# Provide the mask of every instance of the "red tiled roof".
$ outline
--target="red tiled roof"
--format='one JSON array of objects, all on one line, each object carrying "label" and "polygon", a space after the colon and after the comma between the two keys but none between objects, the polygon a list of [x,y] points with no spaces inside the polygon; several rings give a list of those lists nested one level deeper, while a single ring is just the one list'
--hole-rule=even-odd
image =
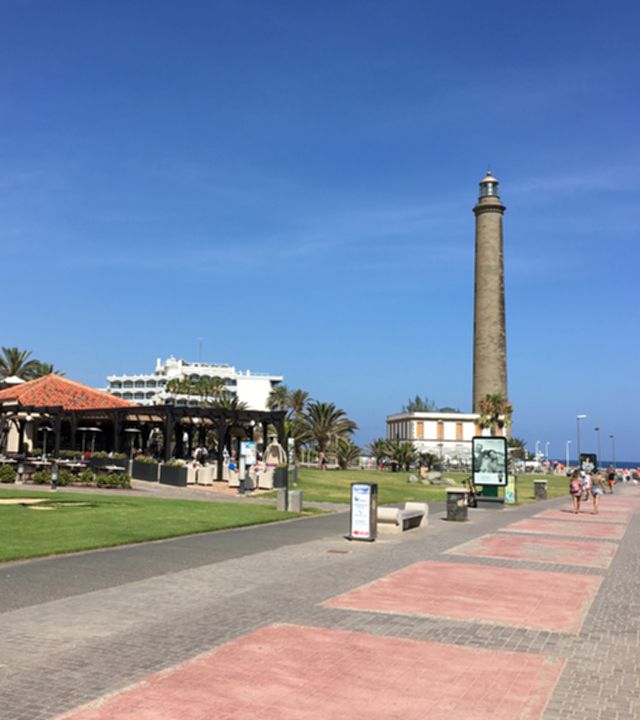
[{"label": "red tiled roof", "polygon": [[40,378],[15,386],[0,390],[0,401],[18,401],[20,405],[36,407],[61,406],[66,410],[78,410],[112,408],[131,407],[136,404],[121,399],[102,391],[97,390],[55,374],[49,374]]}]

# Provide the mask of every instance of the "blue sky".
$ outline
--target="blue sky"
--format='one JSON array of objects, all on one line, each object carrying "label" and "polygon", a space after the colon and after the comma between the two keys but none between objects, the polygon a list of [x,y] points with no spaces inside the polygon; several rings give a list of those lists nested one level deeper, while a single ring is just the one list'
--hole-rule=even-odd
[{"label": "blue sky", "polygon": [[566,439],[575,440],[575,415],[583,412],[582,448],[596,450],[595,426],[601,426],[605,459],[614,433],[618,459],[638,459],[638,244],[640,9],[634,2],[491,2],[332,0],[91,1],[5,0],[0,7],[0,236],[4,259],[2,345],[25,347],[76,379],[101,387],[108,373],[149,371],[159,355],[197,359],[200,337],[204,360],[283,375],[289,387],[304,387],[317,399],[334,401],[359,423],[361,444],[384,434],[384,418],[417,393],[467,411],[471,404],[474,217],[479,181],[489,167],[498,176],[504,201],[509,379],[515,434],[533,444],[549,442],[551,456],[564,457]]}]

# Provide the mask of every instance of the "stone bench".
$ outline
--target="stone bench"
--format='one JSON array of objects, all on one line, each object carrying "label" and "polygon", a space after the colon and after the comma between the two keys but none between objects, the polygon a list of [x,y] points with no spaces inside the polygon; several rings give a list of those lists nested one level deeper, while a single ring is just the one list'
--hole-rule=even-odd
[{"label": "stone bench", "polygon": [[402,532],[409,529],[417,527],[426,527],[428,524],[428,504],[419,502],[406,502],[403,507],[397,507],[379,506],[377,513],[377,528],[379,532],[383,531]]}]

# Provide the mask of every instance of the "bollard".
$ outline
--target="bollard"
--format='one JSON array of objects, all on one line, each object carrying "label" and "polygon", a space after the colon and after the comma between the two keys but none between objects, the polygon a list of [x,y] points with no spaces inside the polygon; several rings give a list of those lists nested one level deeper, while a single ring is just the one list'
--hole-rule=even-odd
[{"label": "bollard", "polygon": [[546,500],[548,496],[547,491],[547,480],[541,479],[535,479],[534,482],[534,496],[537,501]]},{"label": "bollard", "polygon": [[454,521],[463,522],[468,520],[468,490],[459,488],[447,488],[447,521]]},{"label": "bollard", "polygon": [[302,512],[303,503],[302,498],[302,490],[293,490],[289,492],[289,511],[298,513]]},{"label": "bollard", "polygon": [[277,511],[283,512],[287,510],[287,505],[286,490],[283,488],[277,490],[277,498],[276,507]]}]

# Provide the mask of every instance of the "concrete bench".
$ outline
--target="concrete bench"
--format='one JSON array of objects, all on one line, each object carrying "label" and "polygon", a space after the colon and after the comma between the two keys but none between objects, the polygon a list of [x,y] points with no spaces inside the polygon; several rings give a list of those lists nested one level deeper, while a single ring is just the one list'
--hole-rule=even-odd
[{"label": "concrete bench", "polygon": [[378,532],[383,531],[402,532],[411,528],[420,527],[426,527],[428,524],[428,504],[417,502],[406,502],[403,507],[394,507],[380,506],[378,509],[377,526]]}]

